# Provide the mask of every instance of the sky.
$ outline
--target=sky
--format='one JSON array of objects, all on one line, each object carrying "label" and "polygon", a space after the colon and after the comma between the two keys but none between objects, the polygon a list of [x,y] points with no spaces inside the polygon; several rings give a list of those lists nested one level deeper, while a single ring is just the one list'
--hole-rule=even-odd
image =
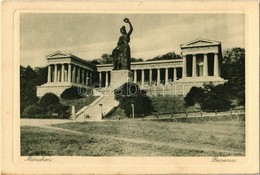
[{"label": "sky", "polygon": [[107,14],[71,13],[37,13],[25,13],[20,15],[20,56],[21,65],[25,66],[38,67],[47,66],[46,56],[55,52],[60,51],[66,53],[70,53],[86,60],[90,60],[100,58],[102,54],[106,53],[111,54],[113,49],[116,47],[118,39],[120,36],[120,29],[124,24],[129,31],[128,25],[122,21],[126,17],[130,19],[134,29],[132,34],[130,43],[131,51],[131,56],[137,58],[150,59],[156,56],[164,54],[173,51],[178,54],[181,54],[180,45],[199,38],[220,41],[222,44],[222,50],[234,47],[244,47],[245,41],[245,18],[244,14],[152,14]]}]

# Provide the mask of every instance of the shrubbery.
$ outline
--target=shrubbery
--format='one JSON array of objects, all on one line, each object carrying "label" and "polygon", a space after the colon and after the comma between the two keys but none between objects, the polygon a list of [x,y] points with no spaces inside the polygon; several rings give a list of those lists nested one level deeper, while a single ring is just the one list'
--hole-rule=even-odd
[{"label": "shrubbery", "polygon": [[[22,114],[22,117],[25,118],[55,118],[61,118],[66,119],[64,118],[69,118],[70,114],[69,113],[69,106],[66,106],[60,103],[59,97],[54,94],[50,93],[47,93],[41,98],[38,104],[34,104],[29,106],[25,108]],[[58,114],[54,116],[53,115],[53,114]]]},{"label": "shrubbery", "polygon": [[183,97],[169,96],[164,96],[158,95],[160,96],[154,96],[150,99],[152,99],[152,103],[154,107],[154,110],[159,113],[166,113],[177,112],[181,112],[185,111],[185,107]]},{"label": "shrubbery", "polygon": [[78,99],[83,98],[87,95],[91,95],[92,94],[92,90],[91,89],[87,89],[83,87],[80,88],[80,89],[77,87],[71,87],[69,88],[62,92],[64,93],[61,94],[61,98],[63,99],[67,99],[69,100],[74,99]]},{"label": "shrubbery", "polygon": [[123,109],[127,117],[128,116],[129,117],[132,113],[132,109],[131,104],[134,104],[134,113],[137,114],[142,114],[146,115],[150,114],[153,110],[153,108],[151,100],[147,94],[147,92],[143,90],[141,90],[137,84],[130,83],[126,83],[114,91],[115,97],[115,99],[119,101],[119,107]]},{"label": "shrubbery", "polygon": [[224,84],[214,86],[212,83],[208,83],[210,84],[203,84],[205,85],[201,88],[197,87],[192,87],[191,89],[184,99],[185,101],[186,106],[192,106],[196,104],[194,103],[198,103],[201,107],[201,109],[205,111],[208,110],[226,110],[230,109],[232,103],[230,94],[229,84],[226,83]]},{"label": "shrubbery", "polygon": [[39,104],[42,108],[46,109],[51,105],[55,105],[59,104],[59,97],[52,93],[47,93],[43,96],[42,96],[39,102]]},{"label": "shrubbery", "polygon": [[44,112],[43,108],[42,108],[39,106],[35,104],[34,104],[32,105],[31,105],[25,108],[22,115],[28,117],[34,117],[40,115],[42,115]]},{"label": "shrubbery", "polygon": [[204,95],[204,91],[203,88],[199,87],[192,87],[189,92],[185,97],[184,99],[185,101],[186,106],[194,106],[196,102],[199,103],[201,103],[203,100],[205,93]]}]

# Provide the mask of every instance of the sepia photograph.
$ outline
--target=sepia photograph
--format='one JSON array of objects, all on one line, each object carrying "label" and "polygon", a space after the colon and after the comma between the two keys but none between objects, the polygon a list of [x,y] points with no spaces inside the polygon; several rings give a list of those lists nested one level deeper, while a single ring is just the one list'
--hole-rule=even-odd
[{"label": "sepia photograph", "polygon": [[77,156],[245,156],[245,43],[244,14],[80,14],[48,14],[22,13],[20,17],[21,55],[20,78],[21,153],[22,156],[53,156],[58,155]]},{"label": "sepia photograph", "polygon": [[[119,2],[115,8],[112,4],[103,5],[92,3],[73,3],[63,4],[54,11],[51,2],[29,6],[5,6],[4,15],[13,12],[13,31],[11,40],[13,52],[5,51],[4,71],[8,66],[12,80],[6,84],[3,91],[12,91],[13,96],[9,101],[11,113],[5,113],[4,119],[10,122],[4,126],[3,138],[8,140],[3,148],[8,148],[7,143],[11,143],[10,158],[16,166],[32,166],[32,169],[24,170],[26,174],[42,171],[47,174],[66,173],[132,174],[141,173],[218,173],[255,172],[259,162],[259,143],[255,138],[259,136],[255,129],[259,127],[259,54],[259,40],[250,35],[257,32],[253,29],[256,23],[253,17],[259,17],[259,10],[253,3],[227,4],[226,8],[220,3],[206,5],[204,10],[197,10],[191,3],[180,5],[157,3],[161,10],[155,9],[156,5],[139,2],[131,7]],[[44,171],[49,166],[63,166],[63,170],[48,169]],[[12,83],[12,88],[8,89],[8,83]],[[255,168],[246,170],[249,165]],[[11,64],[5,64],[5,59]],[[3,77],[8,81],[8,75]],[[240,167],[243,171],[235,168]]]}]

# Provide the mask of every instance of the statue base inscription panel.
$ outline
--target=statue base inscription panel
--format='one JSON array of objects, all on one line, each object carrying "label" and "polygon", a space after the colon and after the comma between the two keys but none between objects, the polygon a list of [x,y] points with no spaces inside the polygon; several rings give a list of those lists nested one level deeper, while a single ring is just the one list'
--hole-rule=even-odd
[{"label": "statue base inscription panel", "polygon": [[117,88],[127,82],[133,82],[133,72],[132,72],[128,70],[115,70],[111,71],[111,79],[110,86],[114,87],[112,88]]}]

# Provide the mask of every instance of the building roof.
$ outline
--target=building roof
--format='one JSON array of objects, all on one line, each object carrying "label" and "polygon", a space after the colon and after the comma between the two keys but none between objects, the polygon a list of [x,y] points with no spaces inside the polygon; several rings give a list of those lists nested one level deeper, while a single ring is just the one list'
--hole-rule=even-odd
[{"label": "building roof", "polygon": [[221,44],[219,41],[216,41],[204,39],[198,39],[191,41],[180,45],[181,49],[194,47],[198,47],[213,46],[217,46]]}]

